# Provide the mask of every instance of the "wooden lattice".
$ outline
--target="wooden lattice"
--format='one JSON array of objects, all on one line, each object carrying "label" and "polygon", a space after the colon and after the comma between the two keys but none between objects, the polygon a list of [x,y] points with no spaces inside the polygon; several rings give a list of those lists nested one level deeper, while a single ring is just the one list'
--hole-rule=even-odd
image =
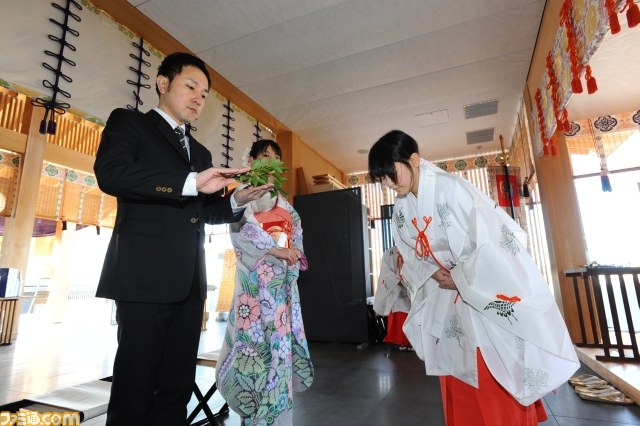
[{"label": "wooden lattice", "polygon": [[63,181],[57,176],[42,176],[40,182],[36,207],[36,217],[58,220],[60,217],[60,203],[63,185]]}]

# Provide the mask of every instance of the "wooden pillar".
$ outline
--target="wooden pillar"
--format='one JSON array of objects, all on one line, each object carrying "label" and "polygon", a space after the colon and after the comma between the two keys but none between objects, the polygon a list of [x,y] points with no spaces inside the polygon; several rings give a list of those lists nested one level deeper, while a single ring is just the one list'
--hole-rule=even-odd
[{"label": "wooden pillar", "polygon": [[[20,269],[24,281],[32,236],[42,167],[46,142],[46,137],[38,132],[40,123],[44,116],[44,108],[32,108],[28,135],[21,169],[14,213],[11,217],[6,217],[2,246],[0,252],[0,267]],[[21,303],[18,303],[15,322],[12,333],[12,340],[16,338],[21,307]]]},{"label": "wooden pillar", "polygon": [[61,323],[65,318],[67,310],[71,271],[73,267],[73,257],[75,245],[75,236],[76,224],[72,222],[67,222],[66,231],[62,225],[63,221],[57,221],[56,228],[55,243],[53,252],[54,264],[53,281],[47,303],[49,318],[52,323]]},{"label": "wooden pillar", "polygon": [[587,253],[578,201],[573,178],[572,166],[564,134],[556,133],[558,154],[554,156],[535,156],[536,175],[539,187],[542,208],[548,239],[551,264],[555,279],[553,285],[557,303],[562,307],[565,320],[569,331],[574,341],[579,340],[580,332],[579,319],[571,279],[564,276],[563,271],[585,265],[587,261]]}]

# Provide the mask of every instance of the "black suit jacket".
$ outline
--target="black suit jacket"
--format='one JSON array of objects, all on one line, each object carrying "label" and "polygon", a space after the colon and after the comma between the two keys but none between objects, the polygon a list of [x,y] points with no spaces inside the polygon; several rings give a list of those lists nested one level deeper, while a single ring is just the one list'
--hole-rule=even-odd
[{"label": "black suit jacket", "polygon": [[163,117],[153,110],[145,114],[123,109],[116,109],[111,113],[104,130],[94,166],[95,174],[101,191],[116,197],[118,205],[115,225],[106,255],[96,295],[119,301],[161,303],[182,301],[188,296],[196,273],[202,299],[206,297],[206,280],[204,250],[204,223],[222,223],[240,220],[242,213],[233,215],[229,199],[217,194],[186,197],[181,195],[188,173],[201,171],[213,166],[210,152],[193,138],[189,138],[191,162],[181,146],[177,135]]}]

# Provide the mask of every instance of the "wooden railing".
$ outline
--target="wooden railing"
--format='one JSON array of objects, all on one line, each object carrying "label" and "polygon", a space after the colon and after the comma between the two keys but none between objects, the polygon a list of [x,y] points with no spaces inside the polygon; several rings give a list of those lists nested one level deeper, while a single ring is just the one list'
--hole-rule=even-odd
[{"label": "wooden railing", "polygon": [[0,345],[6,345],[11,344],[12,332],[16,318],[16,309],[18,298],[16,297],[9,298],[0,298]]},{"label": "wooden railing", "polygon": [[[594,267],[563,271],[564,275],[572,278],[573,292],[575,296],[581,332],[580,341],[575,342],[578,347],[602,349],[603,355],[596,355],[596,360],[619,362],[640,362],[640,356],[635,328],[640,328],[637,321],[640,316],[640,267]],[[637,320],[634,326],[634,316]]]},{"label": "wooden railing", "polygon": [[[47,134],[47,142],[70,150],[94,157],[100,142],[103,127],[97,124],[67,112],[62,115],[56,115],[56,133],[53,135]],[[27,110],[31,107],[29,98],[26,96],[0,86],[0,127],[24,134],[28,134]]]},{"label": "wooden railing", "polygon": [[0,127],[11,130],[15,132],[26,134],[28,126],[26,122],[25,108],[27,101],[27,97],[26,96],[2,87],[0,87]]}]

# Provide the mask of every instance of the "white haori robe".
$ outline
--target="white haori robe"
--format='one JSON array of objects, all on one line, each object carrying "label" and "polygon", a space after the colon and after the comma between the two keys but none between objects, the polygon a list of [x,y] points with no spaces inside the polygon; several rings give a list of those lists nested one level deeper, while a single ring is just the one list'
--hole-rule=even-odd
[{"label": "white haori robe", "polygon": [[[394,239],[404,259],[403,273],[411,299],[411,308],[403,329],[425,366],[428,375],[450,375],[478,388],[476,348],[480,349],[484,360],[494,378],[522,405],[529,405],[564,383],[579,367],[579,362],[564,321],[544,279],[527,250],[525,232],[494,202],[466,180],[447,173],[423,159],[420,165],[420,179],[417,199],[412,193],[396,200],[393,218]],[[449,270],[459,292],[440,288],[431,275],[440,268],[439,264]],[[412,222],[415,217],[418,227],[426,236],[433,255],[421,256],[415,251],[419,232]]]},{"label": "white haori robe", "polygon": [[391,313],[396,312],[409,312],[411,303],[408,293],[403,283],[398,265],[399,249],[395,246],[393,246],[383,253],[379,277],[374,300],[373,308],[376,313],[380,315],[387,316]]}]

